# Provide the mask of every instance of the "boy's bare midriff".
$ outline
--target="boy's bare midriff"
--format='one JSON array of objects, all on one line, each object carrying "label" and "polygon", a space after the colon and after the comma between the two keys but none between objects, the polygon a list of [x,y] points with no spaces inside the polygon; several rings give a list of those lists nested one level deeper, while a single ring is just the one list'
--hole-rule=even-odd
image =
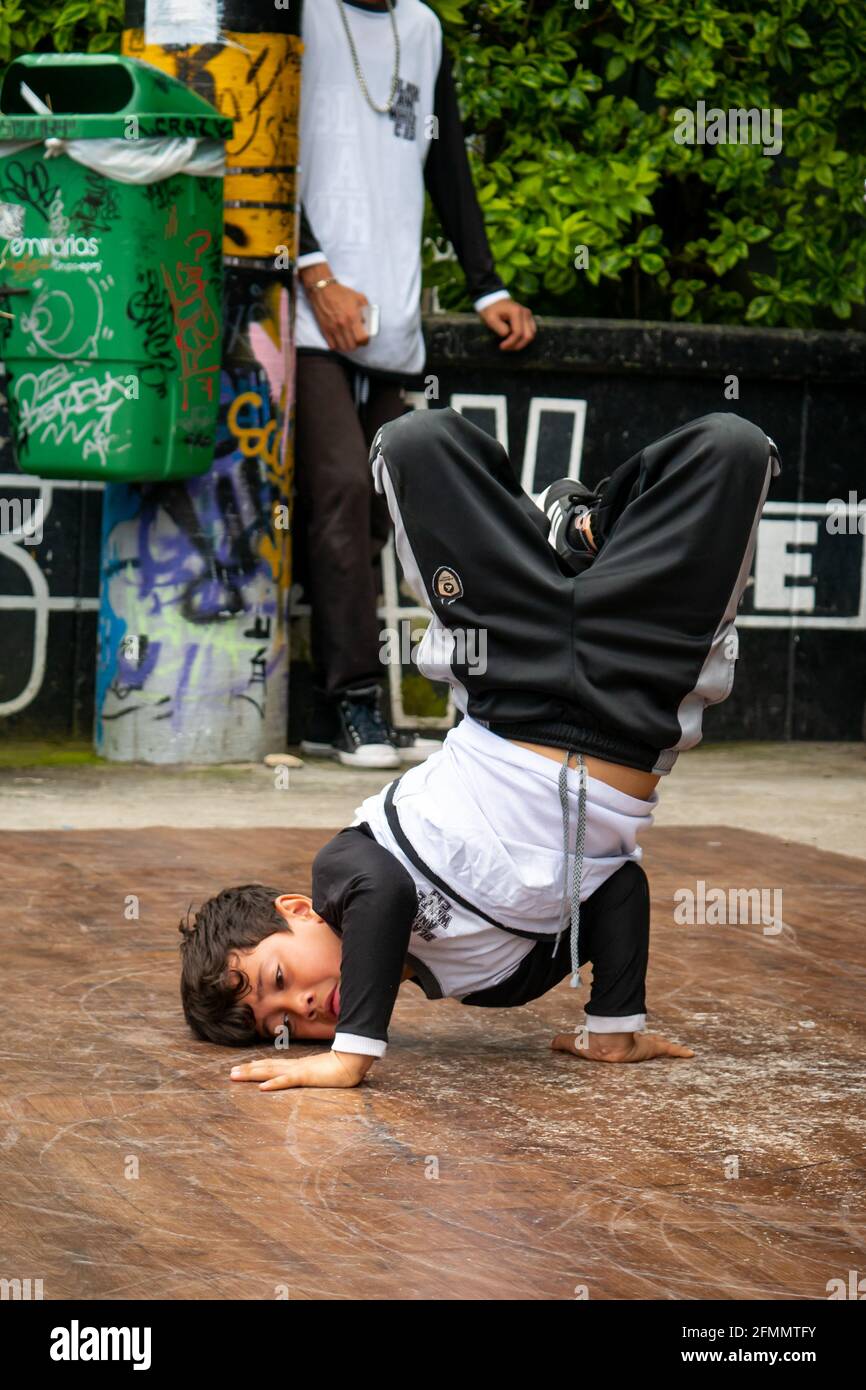
[{"label": "boy's bare midriff", "polygon": [[[588,775],[638,799],[647,800],[660,779],[659,776],[610,762],[588,755],[583,755]],[[528,742],[517,739],[510,739],[515,743],[548,758],[563,762],[564,749]],[[569,759],[569,766],[573,767],[577,766],[577,755],[573,754]]]}]

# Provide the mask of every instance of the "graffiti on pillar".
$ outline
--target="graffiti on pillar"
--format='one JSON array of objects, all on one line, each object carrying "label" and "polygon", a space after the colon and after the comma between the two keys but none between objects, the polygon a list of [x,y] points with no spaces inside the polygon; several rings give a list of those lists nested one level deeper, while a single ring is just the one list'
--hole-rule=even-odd
[{"label": "graffiti on pillar", "polygon": [[[248,331],[249,346],[266,383],[274,407],[269,425],[270,438],[261,442],[268,480],[275,500],[267,519],[267,530],[262,539],[262,556],[266,558],[283,599],[287,598],[291,574],[290,529],[286,523],[285,507],[290,503],[293,456],[290,441],[293,384],[295,371],[294,342],[290,329],[290,295],[283,287],[272,283],[262,294],[262,313],[250,319]],[[241,446],[241,451],[256,447],[248,435]],[[240,413],[236,411],[234,419],[240,420]]]},{"label": "graffiti on pillar", "polygon": [[[213,467],[205,475],[154,488],[114,486],[106,491],[100,631],[100,665],[97,672],[97,743],[115,758],[203,762],[229,760],[240,750],[284,743],[285,689],[288,678],[287,601],[290,571],[289,520],[291,384],[290,295],[285,286],[255,286],[226,333],[226,357],[230,364],[220,372],[220,405]],[[234,332],[249,348],[250,361],[242,365],[232,350]]]},{"label": "graffiti on pillar", "polygon": [[[187,46],[147,41],[141,29],[124,31],[123,52],[171,74],[233,120],[235,128],[226,148],[225,213],[222,248],[194,236],[154,277],[140,276],[128,317],[146,326],[147,379],[164,392],[173,386],[169,347],[179,349],[182,405],[219,385],[215,459],[208,474],[156,489],[111,487],[106,493],[97,703],[97,741],[112,758],[215,761],[283,745],[288,671],[289,515],[291,476],[290,430],[294,368],[290,330],[292,305],[290,284],[242,282],[227,287],[220,373],[212,372],[210,321],[204,304],[205,262],[215,251],[231,262],[273,271],[280,244],[294,252],[295,180],[301,43],[297,35],[233,33]],[[146,195],[165,221],[166,238],[177,233],[180,204],[167,187],[151,186]],[[171,312],[168,321],[160,302],[168,290]]]},{"label": "graffiti on pillar", "polygon": [[[155,743],[180,745],[228,735],[229,746],[200,751],[195,761],[230,755],[232,742],[243,742],[248,709],[225,715],[234,701],[247,705],[258,723],[266,718],[269,681],[277,677],[286,653],[275,639],[279,632],[278,598],[268,563],[260,553],[272,496],[262,459],[244,456],[224,425],[220,425],[214,466],[204,477],[150,489],[113,487],[106,496],[101,651],[108,664],[98,671],[97,698],[100,724],[123,721],[114,743],[133,748],[139,757],[150,757],[149,724],[170,720],[170,741],[163,730],[154,731]],[[236,397],[241,387],[260,396],[260,429],[267,428],[268,399],[259,375],[225,372],[221,384],[224,405]]]}]

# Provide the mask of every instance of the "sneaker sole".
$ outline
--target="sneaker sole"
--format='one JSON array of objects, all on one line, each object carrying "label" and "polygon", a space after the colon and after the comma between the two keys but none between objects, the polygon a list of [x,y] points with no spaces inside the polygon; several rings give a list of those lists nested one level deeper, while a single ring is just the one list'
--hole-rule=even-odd
[{"label": "sneaker sole", "polygon": [[379,745],[364,745],[355,752],[351,753],[338,749],[332,750],[344,766],[367,769],[392,769],[398,767],[400,760],[396,749]]},{"label": "sneaker sole", "polygon": [[326,743],[320,743],[306,740],[302,740],[300,747],[302,753],[312,757],[335,757],[336,751],[332,744]]}]

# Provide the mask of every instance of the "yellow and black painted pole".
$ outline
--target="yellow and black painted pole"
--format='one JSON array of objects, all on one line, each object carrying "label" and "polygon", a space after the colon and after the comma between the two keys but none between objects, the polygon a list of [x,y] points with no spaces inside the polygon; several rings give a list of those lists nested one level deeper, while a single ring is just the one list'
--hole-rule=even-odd
[{"label": "yellow and black painted pole", "polygon": [[[273,271],[277,246],[296,246],[296,233],[289,223],[295,212],[300,84],[300,0],[278,9],[272,0],[228,0],[189,4],[196,20],[177,20],[174,35],[171,26],[146,26],[147,0],[128,0],[122,48],[125,54],[145,61],[177,78],[234,121],[234,137],[228,144],[224,196],[225,218],[224,254],[227,264]],[[211,10],[220,17],[217,41],[191,42],[183,40],[184,32],[195,35],[203,11]],[[176,38],[179,42],[155,42],[161,35]]]}]

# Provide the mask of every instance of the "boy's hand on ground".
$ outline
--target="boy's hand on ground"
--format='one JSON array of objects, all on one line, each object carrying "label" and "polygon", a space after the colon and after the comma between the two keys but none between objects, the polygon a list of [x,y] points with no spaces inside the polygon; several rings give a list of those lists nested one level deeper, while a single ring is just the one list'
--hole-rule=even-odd
[{"label": "boy's hand on ground", "polygon": [[567,1052],[585,1059],[600,1062],[641,1062],[661,1057],[690,1058],[695,1056],[694,1050],[668,1041],[660,1036],[646,1033],[625,1033],[609,1034],[585,1031],[581,1034],[567,1033],[556,1035],[551,1045],[552,1049]]},{"label": "boy's hand on ground", "polygon": [[232,1067],[230,1075],[232,1081],[257,1081],[260,1090],[271,1091],[296,1087],[350,1088],[359,1084],[376,1057],[331,1051],[310,1057],[291,1060],[284,1058],[265,1059]]}]

